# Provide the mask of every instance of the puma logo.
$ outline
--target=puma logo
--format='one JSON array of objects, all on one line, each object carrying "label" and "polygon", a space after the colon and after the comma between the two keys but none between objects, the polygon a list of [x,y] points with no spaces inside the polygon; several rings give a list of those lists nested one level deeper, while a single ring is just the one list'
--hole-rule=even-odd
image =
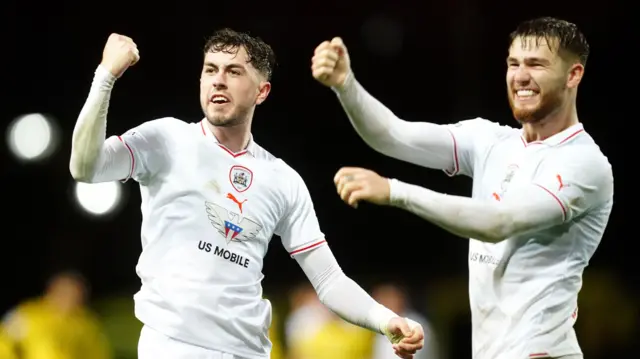
[{"label": "puma logo", "polygon": [[563,188],[565,188],[565,186],[563,182],[562,178],[560,174],[557,174],[556,177],[559,183],[558,191],[559,191]]},{"label": "puma logo", "polygon": [[238,205],[240,212],[243,213],[242,209],[243,203],[247,201],[247,199],[242,200],[244,201],[239,201],[232,193],[228,193],[227,196],[227,198],[231,200]]}]

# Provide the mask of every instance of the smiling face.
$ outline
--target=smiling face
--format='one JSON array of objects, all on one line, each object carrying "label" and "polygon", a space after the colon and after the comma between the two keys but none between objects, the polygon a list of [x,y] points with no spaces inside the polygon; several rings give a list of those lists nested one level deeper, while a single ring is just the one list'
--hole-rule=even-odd
[{"label": "smiling face", "polygon": [[569,89],[574,87],[570,80],[573,69],[572,64],[564,59],[560,54],[557,41],[534,37],[516,37],[512,42],[507,60],[508,67],[506,77],[509,102],[515,119],[523,123],[536,122],[543,119],[563,106],[564,102],[568,100]]},{"label": "smiling face", "polygon": [[200,80],[200,100],[203,112],[210,123],[215,126],[228,127],[244,123],[251,119],[256,105],[260,104],[267,98],[271,85],[265,78],[250,62],[246,49],[242,46],[228,46],[219,51],[212,50],[205,53],[204,62]]}]

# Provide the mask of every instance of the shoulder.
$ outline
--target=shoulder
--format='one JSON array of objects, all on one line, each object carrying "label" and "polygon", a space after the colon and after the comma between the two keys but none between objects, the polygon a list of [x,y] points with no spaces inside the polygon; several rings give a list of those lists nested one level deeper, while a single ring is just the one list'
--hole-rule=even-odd
[{"label": "shoulder", "polygon": [[282,159],[274,155],[255,142],[255,152],[254,156],[258,159],[267,163],[273,173],[279,180],[283,180],[290,184],[293,182],[298,182],[303,181],[299,173],[292,167]]},{"label": "shoulder", "polygon": [[29,299],[19,304],[3,315],[2,320],[2,326],[5,332],[10,336],[14,338],[19,338],[25,335],[30,322],[35,317],[37,317],[42,309],[41,300],[37,299]]},{"label": "shoulder", "polygon": [[476,130],[492,132],[508,133],[513,134],[520,134],[520,129],[498,123],[481,117],[477,117],[472,119],[463,120],[447,126],[454,128],[463,128],[472,130]]},{"label": "shoulder", "polygon": [[256,153],[252,154],[259,160],[263,161],[267,163],[274,164],[279,160],[279,158],[275,156],[270,152],[256,142],[254,140],[254,152]]},{"label": "shoulder", "polygon": [[10,313],[17,314],[23,314],[32,313],[41,310],[43,307],[43,300],[40,298],[31,298],[17,305]]},{"label": "shoulder", "polygon": [[565,182],[578,186],[585,194],[589,194],[599,201],[608,201],[613,197],[614,182],[613,169],[608,159],[588,134],[586,133],[573,141],[563,144],[555,151],[545,161],[549,167],[565,180]]},{"label": "shoulder", "polygon": [[489,145],[496,142],[518,137],[521,135],[521,129],[505,125],[479,117],[471,119],[464,120],[446,126],[452,134],[454,138],[463,142],[473,141],[473,143],[480,144]]},{"label": "shoulder", "polygon": [[613,172],[612,167],[608,158],[589,134],[585,133],[584,134],[562,145],[552,159],[555,164],[562,166],[573,171],[582,176],[589,177],[613,178]]},{"label": "shoulder", "polygon": [[163,117],[144,122],[126,132],[129,135],[134,135],[137,133],[141,133],[144,135],[157,134],[161,135],[166,134],[175,134],[177,131],[182,132],[195,129],[196,126],[200,126],[196,123],[189,123],[173,117]]},{"label": "shoulder", "polygon": [[79,313],[78,317],[88,329],[90,328],[96,330],[100,328],[100,318],[97,313],[96,313],[89,309],[83,308]]},{"label": "shoulder", "polygon": [[304,180],[300,174],[296,170],[283,160],[278,157],[275,161],[275,169],[279,175],[286,179],[288,183],[294,187],[298,187],[301,186],[306,187]]}]

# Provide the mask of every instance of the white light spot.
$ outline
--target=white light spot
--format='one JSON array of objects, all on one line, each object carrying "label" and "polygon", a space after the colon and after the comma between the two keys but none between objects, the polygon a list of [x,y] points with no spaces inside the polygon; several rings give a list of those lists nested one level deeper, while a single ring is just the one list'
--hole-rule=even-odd
[{"label": "white light spot", "polygon": [[54,135],[53,127],[51,121],[41,114],[35,113],[25,115],[18,118],[11,123],[8,130],[8,144],[11,151],[17,158],[27,161],[34,161],[50,155],[53,149]]},{"label": "white light spot", "polygon": [[110,182],[90,184],[77,182],[76,184],[75,191],[76,199],[81,207],[90,214],[97,215],[105,215],[113,211],[120,201],[121,197],[121,186],[120,182]]}]

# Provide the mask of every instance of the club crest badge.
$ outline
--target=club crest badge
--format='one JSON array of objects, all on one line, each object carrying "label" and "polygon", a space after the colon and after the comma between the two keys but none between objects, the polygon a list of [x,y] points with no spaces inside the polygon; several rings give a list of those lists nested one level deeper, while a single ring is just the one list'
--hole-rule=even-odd
[{"label": "club crest badge", "polygon": [[507,172],[501,184],[501,190],[503,193],[507,191],[508,187],[517,171],[520,167],[516,164],[512,164],[507,167]]},{"label": "club crest badge", "polygon": [[243,192],[247,190],[251,186],[253,179],[253,175],[252,171],[247,168],[243,166],[236,165],[231,167],[229,174],[229,179],[234,189],[239,192]]}]

